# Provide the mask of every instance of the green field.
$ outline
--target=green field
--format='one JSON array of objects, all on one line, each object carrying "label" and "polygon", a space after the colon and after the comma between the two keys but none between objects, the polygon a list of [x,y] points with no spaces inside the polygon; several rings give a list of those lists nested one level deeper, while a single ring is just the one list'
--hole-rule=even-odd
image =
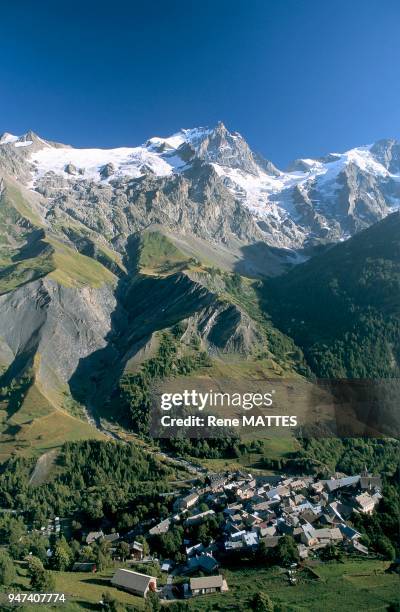
[{"label": "green field", "polygon": [[[188,600],[190,609],[196,612],[204,612],[236,610],[246,612],[252,608],[250,602],[255,593],[263,591],[268,594],[279,612],[330,612],[384,611],[390,605],[399,602],[399,576],[392,573],[385,573],[389,563],[383,561],[359,559],[348,559],[341,563],[331,562],[318,565],[309,570],[298,573],[299,579],[298,584],[294,586],[289,585],[286,572],[278,568],[253,568],[222,571],[227,580],[229,591],[223,594],[203,596]],[[56,580],[56,591],[65,593],[69,604],[62,610],[93,610],[105,591],[110,592],[120,603],[133,605],[139,609],[144,609],[144,600],[111,587],[109,581],[115,571],[110,569],[96,574],[65,572],[54,572]],[[19,586],[22,590],[27,589],[27,582],[24,569],[20,569]]]},{"label": "green field", "polygon": [[[93,604],[97,604],[102,600],[102,596],[105,592],[109,592],[115,598],[123,604],[135,605],[139,609],[144,608],[144,600],[140,598],[119,590],[111,586],[110,581],[116,569],[109,569],[95,574],[80,572],[54,572],[55,582],[55,592],[64,593],[68,604],[75,604],[75,609],[94,610]],[[29,582],[26,576],[26,571],[21,565],[18,570],[18,579],[16,585],[21,592],[27,592]],[[45,606],[49,609],[59,609],[66,610],[64,603],[57,606]],[[30,609],[27,605],[24,609]],[[43,605],[39,607],[43,610]],[[38,609],[37,605],[34,609]]]},{"label": "green field", "polygon": [[262,591],[268,594],[275,605],[286,612],[319,612],[323,610],[327,612],[357,612],[363,610],[386,610],[388,605],[399,601],[399,575],[384,573],[389,563],[375,560],[349,559],[342,563],[332,562],[319,565],[313,568],[315,575],[307,572],[294,587],[289,585],[286,573],[276,568],[266,569],[240,569],[232,571],[223,571],[228,583],[229,591],[223,594],[203,596],[190,601],[190,608],[195,611],[228,610],[251,610],[249,602],[255,593]]}]

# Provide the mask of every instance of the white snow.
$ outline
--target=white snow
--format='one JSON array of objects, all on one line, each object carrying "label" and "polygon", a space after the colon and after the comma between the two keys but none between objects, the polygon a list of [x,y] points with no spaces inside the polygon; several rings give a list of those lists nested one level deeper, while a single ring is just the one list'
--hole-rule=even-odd
[{"label": "white snow", "polygon": [[6,132],[2,134],[0,138],[0,145],[5,144],[9,144],[18,141],[19,137],[10,133]]},{"label": "white snow", "polygon": [[[158,176],[167,176],[184,168],[187,164],[179,155],[178,148],[185,143],[190,143],[195,149],[198,143],[211,131],[205,128],[194,128],[181,131],[167,138],[153,137],[144,146],[131,148],[125,147],[110,149],[80,149],[68,147],[51,147],[44,141],[46,147],[32,154],[30,158],[34,166],[33,177],[33,185],[48,172],[53,172],[69,180],[83,180],[88,179],[107,182],[111,180],[122,176],[139,177],[150,169]],[[108,179],[101,179],[101,168],[107,164],[112,164],[116,170]],[[65,167],[69,164],[73,164],[79,172],[72,175],[65,172]],[[24,146],[21,142],[15,145]]]},{"label": "white snow", "polygon": [[[323,191],[325,203],[329,205],[329,199],[335,195],[335,191],[338,187],[337,179],[339,174],[350,164],[354,164],[363,171],[384,177],[390,177],[400,180],[400,176],[391,175],[385,167],[374,159],[370,151],[370,145],[349,150],[341,154],[331,154],[334,159],[324,163],[318,160],[307,158],[298,160],[308,168],[306,171],[282,172],[278,177],[267,174],[260,169],[257,176],[251,175],[240,170],[227,168],[217,164],[213,164],[216,171],[220,176],[225,178],[225,184],[236,197],[240,198],[255,215],[261,217],[267,216],[281,221],[289,217],[295,220],[297,215],[291,190],[295,185],[302,191],[315,184],[318,191]],[[314,199],[312,204],[319,204]]]},{"label": "white snow", "polygon": [[[212,164],[215,170],[235,197],[241,200],[256,217],[274,219],[279,223],[291,219],[296,222],[299,214],[293,195],[294,186],[308,199],[311,190],[312,203],[319,212],[324,212],[324,207],[330,207],[339,187],[338,176],[349,164],[354,164],[363,171],[382,177],[390,177],[400,181],[400,176],[391,175],[384,166],[373,158],[370,145],[352,149],[343,153],[330,154],[329,161],[307,158],[298,160],[305,169],[288,172],[282,172],[277,176],[269,175],[260,166],[257,175],[216,163]],[[48,172],[53,172],[69,181],[89,180],[107,182],[119,177],[128,176],[134,178],[141,176],[150,170],[160,177],[178,173],[187,168],[187,163],[181,158],[179,149],[186,143],[196,151],[212,131],[207,128],[182,129],[167,138],[153,137],[142,146],[130,148],[124,147],[114,149],[55,147],[45,141],[42,148],[31,153],[29,158],[33,165],[31,188],[35,188],[38,181]],[[11,135],[6,135],[7,142],[12,142],[17,146],[27,146],[32,143]],[[101,169],[107,164],[112,164],[115,170],[109,178],[102,178]],[[72,174],[64,172],[69,163],[77,168],[77,172]]]},{"label": "white snow", "polygon": [[29,140],[19,140],[13,144],[15,145],[13,146],[18,147],[25,147],[29,146],[33,144],[33,141]]},{"label": "white snow", "polygon": [[[125,176],[138,177],[144,173],[144,166],[151,169],[158,176],[166,176],[171,174],[176,167],[184,164],[179,158],[171,157],[166,161],[162,156],[143,147],[129,148],[124,147],[113,149],[90,149],[60,148],[47,147],[35,152],[30,158],[35,167],[34,176],[37,180],[49,172],[53,172],[68,179],[89,179],[97,181],[103,180],[100,173],[103,166],[110,164],[114,165],[115,171],[110,178]],[[72,164],[83,173],[72,175],[65,172],[65,168],[68,164]]]}]

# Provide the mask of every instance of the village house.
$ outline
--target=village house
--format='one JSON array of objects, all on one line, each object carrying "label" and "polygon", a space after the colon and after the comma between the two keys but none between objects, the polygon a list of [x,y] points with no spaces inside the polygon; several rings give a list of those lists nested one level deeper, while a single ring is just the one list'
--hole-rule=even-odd
[{"label": "village house", "polygon": [[343,538],[349,541],[354,541],[360,538],[361,534],[351,527],[347,525],[343,523],[339,525],[339,528],[343,536]]},{"label": "village house", "polygon": [[213,474],[208,477],[208,481],[210,485],[210,490],[214,492],[221,491],[226,483],[228,479],[226,475],[224,474]]},{"label": "village house", "polygon": [[297,480],[295,480],[289,483],[289,487],[292,491],[296,491],[300,490],[305,489],[307,485],[305,481],[301,479]]},{"label": "village house", "polygon": [[157,588],[157,578],[126,569],[118,569],[111,580],[112,585],[135,595],[146,598],[149,591],[155,592]]},{"label": "village house", "polygon": [[239,498],[243,500],[251,498],[255,493],[255,489],[250,484],[246,483],[245,484],[237,488],[236,493]]},{"label": "village house", "polygon": [[258,532],[260,537],[273,536],[277,534],[277,530],[276,525],[271,525],[269,526],[263,523],[255,527]]},{"label": "village house", "polygon": [[131,558],[132,558],[139,561],[143,559],[144,555],[143,548],[143,544],[140,543],[136,541],[135,540],[131,546],[130,545],[130,550]]},{"label": "village house", "polygon": [[189,516],[185,521],[185,525],[194,525],[202,522],[206,517],[210,517],[216,514],[214,510],[208,510],[192,516]]},{"label": "village house", "polygon": [[219,565],[216,559],[210,554],[206,553],[201,553],[203,554],[193,556],[188,559],[187,563],[186,568],[188,572],[192,572],[198,570],[208,573],[212,573],[217,569]]},{"label": "village house", "polygon": [[367,492],[365,492],[355,497],[355,501],[357,505],[356,508],[358,511],[364,514],[370,514],[374,511],[375,507],[379,502],[381,498],[380,494],[371,495]]},{"label": "village house", "polygon": [[[328,480],[319,480],[309,477],[295,478],[278,477],[258,477],[254,479],[251,475],[239,473],[227,474],[207,477],[216,488],[223,486],[223,492],[210,494],[211,484],[208,488],[200,487],[178,501],[179,508],[185,508],[179,515],[179,522],[183,521],[182,514],[186,513],[184,522],[185,526],[201,524],[217,513],[223,512],[219,535],[215,536],[216,541],[212,544],[213,548],[186,540],[187,550],[186,571],[198,570],[214,572],[218,564],[218,553],[237,554],[257,549],[261,542],[268,548],[276,547],[283,534],[294,537],[301,558],[307,558],[309,551],[316,551],[332,544],[343,543],[348,550],[359,548],[359,553],[368,554],[368,549],[359,547],[360,534],[348,525],[347,521],[354,511],[368,513],[373,511],[381,498],[379,487],[380,477],[365,473],[353,476],[338,473]],[[150,535],[167,532],[174,518],[170,517],[150,530]],[[209,509],[190,516],[187,508],[206,501]]]},{"label": "village house", "polygon": [[343,540],[343,536],[339,528],[320,528],[313,530],[314,535],[319,542],[327,540],[330,543],[336,543]]},{"label": "village house", "polygon": [[174,504],[174,510],[188,510],[192,507],[197,503],[199,499],[199,495],[196,491],[182,498],[177,499],[175,503]]},{"label": "village house", "polygon": [[197,578],[191,578],[189,584],[190,590],[190,594],[193,596],[203,595],[218,592],[222,592],[228,590],[227,584],[222,575],[217,575],[213,576]]},{"label": "village house", "polygon": [[162,521],[155,526],[149,530],[149,534],[152,535],[160,535],[168,532],[171,524],[171,520],[167,517],[166,519]]}]

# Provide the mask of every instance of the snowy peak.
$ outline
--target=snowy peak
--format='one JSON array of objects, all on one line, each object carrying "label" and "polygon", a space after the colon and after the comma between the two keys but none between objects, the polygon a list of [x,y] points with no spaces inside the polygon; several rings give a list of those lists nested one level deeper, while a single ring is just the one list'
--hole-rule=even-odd
[{"label": "snowy peak", "polygon": [[235,168],[254,175],[258,175],[259,168],[249,147],[241,135],[236,132],[230,133],[221,121],[214,129],[209,132],[199,145],[197,152],[197,156],[205,162],[218,164],[224,167],[231,168]]},{"label": "snowy peak", "polygon": [[160,153],[168,150],[175,151],[186,145],[193,147],[193,150],[196,151],[200,143],[207,137],[211,130],[209,128],[199,127],[200,128],[187,129],[183,129],[169,137],[165,138],[157,137],[153,137],[146,142],[144,146],[150,150],[153,150]]},{"label": "snowy peak", "polygon": [[[94,189],[108,185],[111,190],[125,188],[126,180],[147,177],[154,179],[161,178],[164,185],[171,178],[183,174],[189,186],[201,174],[212,171],[215,183],[247,212],[255,219],[264,240],[271,245],[297,249],[311,244],[343,240],[400,207],[400,142],[391,139],[381,140],[371,145],[357,147],[342,153],[331,153],[323,157],[298,159],[285,171],[278,170],[273,164],[254,153],[239,133],[229,131],[221,121],[216,126],[184,129],[168,137],[152,137],[141,146],[109,149],[93,148],[79,149],[45,140],[31,131],[21,136],[5,133],[0,138],[0,168],[16,175],[32,189],[53,196],[64,196],[74,190]],[[139,181],[135,189],[141,189]]]},{"label": "snowy peak", "polygon": [[38,145],[39,147],[46,146],[50,146],[56,143],[50,143],[39,136],[31,130],[20,136],[17,136],[5,131],[0,137],[0,145],[12,145],[17,148],[22,147],[27,147],[33,145]]},{"label": "snowy peak", "polygon": [[124,177],[137,178],[146,174],[164,177],[184,170],[197,160],[202,163],[215,164],[222,168],[233,169],[257,177],[260,172],[279,176],[279,171],[269,162],[254,155],[245,141],[237,132],[232,133],[220,122],[215,128],[204,127],[189,129],[183,129],[169,137],[153,137],[138,147],[121,147],[113,149],[79,149],[47,141],[30,132],[20,137],[9,135],[4,136],[4,143],[20,147],[34,145],[27,154],[29,161],[32,165],[33,186],[50,172],[68,180],[79,180],[110,181]]},{"label": "snowy peak", "polygon": [[18,142],[19,137],[8,132],[5,132],[0,135],[0,145],[15,143],[17,140]]},{"label": "snowy peak", "polygon": [[278,175],[279,171],[268,161],[253,153],[244,139],[238,132],[231,132],[220,122],[213,128],[206,128],[184,129],[168,138],[152,138],[145,144],[149,149],[165,155],[174,152],[186,163],[197,159],[207,163],[217,164],[223,167],[242,170],[244,172],[257,176],[260,169],[270,174]]}]

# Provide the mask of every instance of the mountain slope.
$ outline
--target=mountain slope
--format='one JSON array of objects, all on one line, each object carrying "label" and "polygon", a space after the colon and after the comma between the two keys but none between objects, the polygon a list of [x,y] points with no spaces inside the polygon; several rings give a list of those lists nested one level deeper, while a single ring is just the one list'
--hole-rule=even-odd
[{"label": "mountain slope", "polygon": [[[141,147],[117,149],[78,149],[48,141],[30,132],[19,138],[6,133],[0,140],[0,369],[2,440],[9,450],[13,439],[23,439],[43,449],[40,430],[48,419],[63,426],[66,438],[81,435],[97,434],[92,424],[105,411],[122,378],[158,353],[163,339],[173,333],[180,368],[206,362],[220,375],[230,369],[237,374],[294,377],[309,374],[298,345],[303,348],[315,373],[325,376],[392,376],[398,369],[397,260],[396,216],[390,216],[378,225],[373,224],[399,205],[399,145],[394,141],[385,141],[318,160],[300,160],[286,173],[251,151],[242,137],[219,124],[213,128],[183,130],[169,138],[152,138]],[[357,235],[276,279],[264,280],[287,271],[313,253],[312,247],[340,241],[353,234]],[[262,312],[258,280],[263,278],[267,312],[273,315],[273,322]],[[368,224],[373,226],[367,233],[356,233]]]},{"label": "mountain slope", "polygon": [[[7,134],[0,141],[0,168],[44,197],[45,218],[53,223],[60,218],[78,220],[91,230],[107,236],[117,251],[124,250],[124,234],[146,227],[146,221],[162,224],[180,233],[207,239],[215,245],[227,245],[239,255],[241,246],[260,242],[273,247],[297,250],[345,239],[397,209],[400,204],[400,144],[393,140],[383,140],[371,145],[354,148],[344,153],[332,153],[322,158],[296,160],[287,171],[278,170],[272,163],[253,153],[239,133],[229,131],[220,123],[213,128],[184,129],[168,138],[152,138],[140,147],[111,149],[79,149],[47,141],[30,132],[20,138]],[[286,260],[291,252],[280,254]]]},{"label": "mountain slope", "polygon": [[265,305],[278,327],[293,338],[303,350],[310,366],[318,376],[330,378],[397,378],[400,373],[400,213],[394,213],[382,221],[294,269],[284,276],[266,281],[264,289]]}]

